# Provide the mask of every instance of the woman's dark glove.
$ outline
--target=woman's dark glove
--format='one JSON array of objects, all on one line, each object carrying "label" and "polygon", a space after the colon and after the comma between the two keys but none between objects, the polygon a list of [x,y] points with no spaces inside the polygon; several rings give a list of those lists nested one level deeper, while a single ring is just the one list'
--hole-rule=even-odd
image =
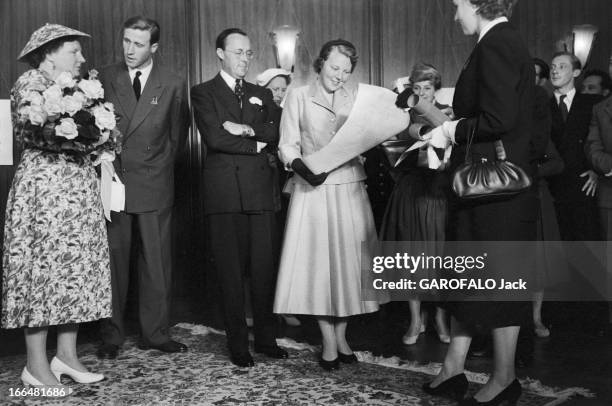
[{"label": "woman's dark glove", "polygon": [[301,158],[297,158],[292,161],[291,165],[291,169],[305,180],[312,186],[315,187],[323,184],[329,174],[325,172],[317,175],[313,174],[311,170],[304,164]]},{"label": "woman's dark glove", "polygon": [[413,93],[413,92],[412,88],[406,88],[405,90],[400,93],[397,97],[395,102],[396,106],[403,109],[408,108],[408,99]]}]

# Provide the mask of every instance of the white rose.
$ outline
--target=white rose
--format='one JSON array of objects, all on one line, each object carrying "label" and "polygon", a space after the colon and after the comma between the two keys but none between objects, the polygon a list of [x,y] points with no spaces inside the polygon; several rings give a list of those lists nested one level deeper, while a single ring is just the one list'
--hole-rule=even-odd
[{"label": "white rose", "polygon": [[43,106],[45,111],[48,115],[50,120],[53,121],[59,117],[64,111],[63,110],[61,101],[62,97],[62,93],[61,88],[57,85],[53,85],[47,89],[43,92],[44,102]]},{"label": "white rose", "polygon": [[79,100],[79,98],[72,96],[66,96],[62,98],[61,103],[64,112],[68,113],[71,117],[72,116],[77,112],[82,109],[83,105],[81,100]]},{"label": "white rose", "polygon": [[55,132],[57,136],[60,136],[70,140],[76,138],[78,135],[78,130],[76,124],[72,118],[64,118],[60,120],[60,123],[55,128]]},{"label": "white rose", "polygon": [[83,106],[86,104],[87,100],[87,98],[83,92],[79,91],[75,91],[72,96],[74,98]]},{"label": "white rose", "polygon": [[81,80],[78,85],[79,89],[81,89],[87,98],[92,99],[99,99],[104,97],[104,91],[101,84],[98,80]]},{"label": "white rose", "polygon": [[59,85],[55,84],[43,91],[43,96],[45,100],[48,100],[59,101],[63,95],[62,90]]},{"label": "white rose", "polygon": [[98,128],[102,130],[108,130],[112,129],[116,126],[116,122],[114,112],[107,110],[103,105],[99,105],[92,108],[92,113],[95,118],[95,123]]},{"label": "white rose", "polygon": [[47,114],[44,110],[41,105],[30,105],[27,112],[28,116],[27,117],[33,125],[42,126],[46,122],[47,118]]},{"label": "white rose", "polygon": [[19,119],[20,121],[24,121],[29,120],[29,116],[31,108],[31,106],[29,105],[22,105],[18,108],[18,112]]},{"label": "white rose", "polygon": [[56,84],[62,89],[67,88],[71,88],[75,86],[76,82],[73,78],[71,74],[68,72],[61,72],[55,80]]},{"label": "white rose", "polygon": [[22,102],[28,102],[32,105],[42,105],[44,101],[43,97],[39,92],[35,91],[29,91],[22,97]]}]

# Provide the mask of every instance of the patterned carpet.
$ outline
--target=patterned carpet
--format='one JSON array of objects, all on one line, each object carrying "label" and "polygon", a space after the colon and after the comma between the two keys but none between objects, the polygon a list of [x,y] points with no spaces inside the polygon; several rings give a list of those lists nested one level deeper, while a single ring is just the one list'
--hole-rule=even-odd
[{"label": "patterned carpet", "polygon": [[[93,371],[105,373],[106,380],[92,385],[75,384],[64,376],[64,383],[69,384],[76,392],[64,399],[21,398],[9,397],[9,389],[22,386],[18,378],[25,362],[25,355],[1,358],[0,381],[0,404],[5,405],[168,405],[350,405],[354,404],[377,405],[454,405],[454,402],[428,396],[420,388],[435,372],[436,365],[415,365],[395,359],[376,359],[366,352],[357,354],[362,362],[347,366],[343,365],[340,370],[330,373],[322,371],[317,363],[315,348],[282,338],[278,342],[290,352],[290,360],[273,360],[254,354],[256,367],[248,369],[237,368],[228,362],[224,335],[206,327],[181,323],[173,328],[173,337],[189,346],[189,352],[181,354],[166,354],[156,351],[144,351],[137,349],[134,337],[129,340],[117,359],[100,361],[94,356],[95,348],[92,343],[78,347],[83,363]],[[523,381],[524,394],[519,404],[533,406],[558,405],[572,395],[594,396],[586,390],[575,388],[560,390],[545,387],[534,381]],[[479,374],[469,374],[471,382],[482,382],[486,377]],[[475,391],[478,384],[472,383],[470,390]]]}]

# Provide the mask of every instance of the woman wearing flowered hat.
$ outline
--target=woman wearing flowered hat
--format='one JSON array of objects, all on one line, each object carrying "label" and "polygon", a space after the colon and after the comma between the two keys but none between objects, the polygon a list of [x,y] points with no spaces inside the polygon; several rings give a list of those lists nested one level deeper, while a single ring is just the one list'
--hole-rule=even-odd
[{"label": "woman wearing flowered hat", "polygon": [[[24,328],[28,362],[20,376],[24,384],[40,386],[60,385],[61,375],[67,375],[80,384],[103,380],[103,375],[89,372],[79,361],[76,351],[78,324],[112,316],[109,253],[99,187],[91,157],[91,153],[113,155],[116,132],[112,105],[103,102],[103,90],[96,80],[79,80],[79,70],[84,60],[79,39],[90,35],[58,24],[47,24],[34,32],[17,60],[31,64],[32,68],[19,77],[11,92],[12,118],[15,136],[23,151],[8,198],[6,215],[3,260],[2,312],[0,321],[3,328]],[[50,364],[45,353],[48,326],[57,326],[57,353]],[[58,386],[52,395],[65,396],[71,392],[70,388]]]}]

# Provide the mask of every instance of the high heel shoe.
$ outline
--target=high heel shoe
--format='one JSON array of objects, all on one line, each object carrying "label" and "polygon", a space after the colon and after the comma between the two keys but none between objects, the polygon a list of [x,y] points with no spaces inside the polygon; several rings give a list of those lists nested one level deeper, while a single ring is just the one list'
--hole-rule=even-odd
[{"label": "high heel shoe", "polygon": [[355,354],[354,353],[348,354],[344,354],[340,352],[338,352],[338,357],[339,361],[346,364],[350,364],[358,362],[358,360]]},{"label": "high heel shoe", "polygon": [[21,375],[21,381],[23,382],[24,386],[45,386],[45,385],[34,377],[27,369],[27,367],[24,367],[24,368]]},{"label": "high heel shoe", "polygon": [[499,405],[514,406],[517,404],[518,400],[522,393],[522,389],[520,384],[516,378],[514,381],[501,392],[491,400],[484,402],[480,402],[472,397],[465,399],[459,403],[459,406],[497,406]]},{"label": "high heel shoe", "polygon": [[450,335],[442,332],[444,329],[439,328],[438,324],[436,323],[434,323],[434,327],[438,336],[440,341],[445,344],[449,344],[451,340],[450,337]]},{"label": "high heel shoe", "polygon": [[67,375],[77,383],[92,383],[100,381],[104,379],[104,375],[96,373],[86,372],[80,372],[69,366],[60,360],[56,357],[54,357],[51,362],[50,367],[51,371],[55,376],[60,383],[61,375]]},{"label": "high heel shoe", "polygon": [[466,376],[463,372],[444,381],[435,387],[431,387],[431,382],[424,384],[422,388],[425,392],[431,395],[436,396],[444,397],[456,400],[462,400],[467,392],[468,386],[468,381]]},{"label": "high heel shoe", "polygon": [[64,389],[62,390],[52,390],[53,396],[49,397],[63,397],[71,395],[73,393],[73,389],[68,387],[62,388],[62,385],[46,385],[41,382],[37,379],[28,371],[26,366],[23,370],[20,378],[25,387],[33,386],[40,387],[49,388],[47,389],[55,388]]},{"label": "high heel shoe", "polygon": [[333,360],[329,361],[323,359],[322,354],[319,359],[319,364],[324,370],[329,371],[335,370],[339,369],[339,357],[337,357]]},{"label": "high heel shoe", "polygon": [[543,326],[539,327],[535,327],[534,330],[535,335],[539,338],[546,338],[550,336],[550,331],[547,327]]}]

